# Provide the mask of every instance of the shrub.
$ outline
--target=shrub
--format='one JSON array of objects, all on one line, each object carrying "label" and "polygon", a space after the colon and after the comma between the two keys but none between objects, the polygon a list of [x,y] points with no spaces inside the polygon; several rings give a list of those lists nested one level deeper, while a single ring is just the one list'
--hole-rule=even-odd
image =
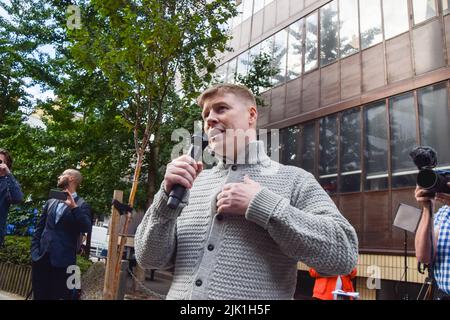
[{"label": "shrub", "polygon": [[8,262],[13,264],[22,265],[31,265],[30,247],[31,245],[31,237],[11,236],[6,236],[4,244],[0,249],[0,262]]},{"label": "shrub", "polygon": [[77,262],[76,260],[77,265],[80,269],[81,273],[82,274],[88,270],[93,263],[88,259],[85,258],[85,257],[78,255],[77,256]]},{"label": "shrub", "polygon": [[[4,246],[0,248],[0,262],[6,263],[7,262],[18,265],[31,265],[31,255],[30,251],[31,241],[31,237],[13,236],[6,236],[5,239]],[[91,261],[83,257],[78,255],[77,258],[77,264],[79,267],[82,274],[92,265]]]}]

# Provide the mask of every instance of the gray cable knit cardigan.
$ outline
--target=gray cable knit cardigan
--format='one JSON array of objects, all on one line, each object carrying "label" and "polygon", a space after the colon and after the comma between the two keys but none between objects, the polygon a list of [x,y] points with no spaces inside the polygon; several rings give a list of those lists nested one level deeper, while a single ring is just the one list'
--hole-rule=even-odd
[{"label": "gray cable knit cardigan", "polygon": [[[301,261],[325,275],[348,274],[356,266],[358,251],[358,240],[354,229],[340,213],[333,202],[312,175],[299,168],[281,165],[271,160],[264,151],[264,144],[260,141],[251,143],[249,161],[244,165],[229,165],[220,163],[212,169],[203,171],[196,179],[191,190],[187,194],[180,208],[173,210],[167,207],[167,195],[161,187],[137,230],[135,238],[135,250],[138,263],[145,268],[166,268],[175,265],[173,281],[166,299],[292,299],[296,288],[297,262]],[[264,187],[250,203],[245,216],[219,215],[216,211],[216,197],[225,183],[242,182],[246,174]]]}]

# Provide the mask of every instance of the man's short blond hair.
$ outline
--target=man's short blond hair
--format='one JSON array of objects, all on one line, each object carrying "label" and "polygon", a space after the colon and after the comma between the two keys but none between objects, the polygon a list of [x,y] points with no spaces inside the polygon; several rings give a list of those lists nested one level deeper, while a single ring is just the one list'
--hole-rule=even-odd
[{"label": "man's short blond hair", "polygon": [[218,95],[222,95],[228,93],[234,94],[237,97],[241,98],[249,108],[251,106],[256,106],[256,101],[255,97],[249,88],[246,87],[246,86],[234,84],[218,84],[204,91],[197,99],[197,104],[203,109],[205,101],[210,98]]},{"label": "man's short blond hair", "polygon": [[63,172],[65,173],[73,177],[74,177],[75,182],[77,186],[78,187],[79,187],[82,181],[82,175],[78,170],[72,169],[68,169]]}]

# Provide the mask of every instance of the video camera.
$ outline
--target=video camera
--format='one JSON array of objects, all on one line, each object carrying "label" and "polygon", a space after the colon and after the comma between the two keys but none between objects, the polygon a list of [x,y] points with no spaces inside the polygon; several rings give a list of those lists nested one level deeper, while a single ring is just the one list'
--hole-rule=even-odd
[{"label": "video camera", "polygon": [[447,184],[450,180],[450,170],[436,170],[437,162],[437,153],[433,148],[429,147],[424,147],[420,146],[415,148],[410,154],[410,156],[415,164],[419,168],[419,173],[417,177],[417,185],[425,190],[429,191],[431,197],[436,193],[445,193],[450,194],[450,188]]}]

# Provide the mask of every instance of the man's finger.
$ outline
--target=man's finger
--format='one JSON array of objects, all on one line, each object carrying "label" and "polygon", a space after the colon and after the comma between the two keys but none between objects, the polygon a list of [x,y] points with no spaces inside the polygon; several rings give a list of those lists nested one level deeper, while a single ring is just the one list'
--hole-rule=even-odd
[{"label": "man's finger", "polygon": [[197,162],[197,175],[202,171],[203,171],[204,166],[202,162]]},{"label": "man's finger", "polygon": [[220,198],[222,199],[218,200],[217,205],[217,207],[221,207],[225,205],[229,205],[229,203],[228,199],[224,198]]},{"label": "man's finger", "polygon": [[172,169],[176,168],[180,169],[181,168],[187,171],[191,174],[191,176],[195,178],[197,173],[195,168],[191,165],[183,161],[176,161],[172,164],[175,164],[170,168]]},{"label": "man's finger", "polygon": [[196,171],[198,170],[198,165],[196,161],[191,157],[187,155],[184,155],[177,160],[179,160],[188,164],[192,166],[193,166]]}]

